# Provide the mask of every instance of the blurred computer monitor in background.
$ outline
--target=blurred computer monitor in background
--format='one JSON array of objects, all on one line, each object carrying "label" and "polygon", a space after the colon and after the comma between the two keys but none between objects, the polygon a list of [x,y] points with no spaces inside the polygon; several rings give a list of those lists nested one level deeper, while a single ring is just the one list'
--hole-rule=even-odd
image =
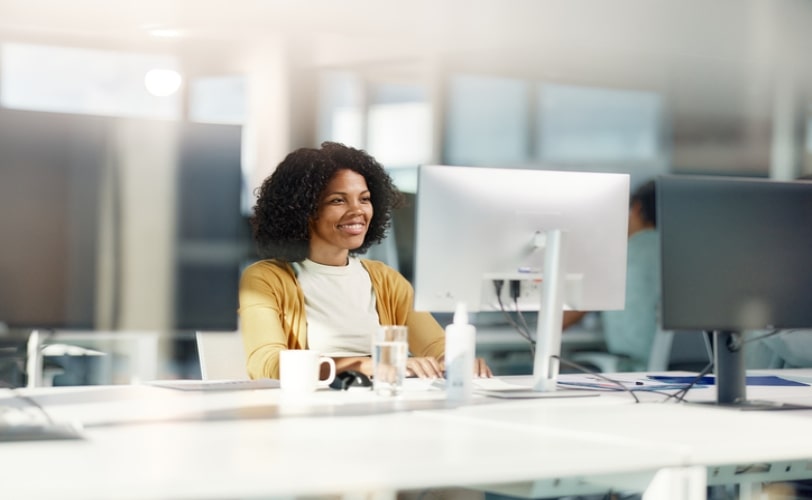
[{"label": "blurred computer monitor in background", "polygon": [[[155,244],[149,237],[133,242],[123,237],[122,214],[126,209],[128,224],[143,226],[142,233],[147,235],[153,221],[140,220],[140,211],[154,208],[155,193],[166,189],[162,179],[125,189],[126,175],[122,175],[117,118],[1,109],[0,114],[0,314],[0,322],[12,329],[118,329],[122,312],[123,275],[122,262]],[[168,295],[170,318],[165,324],[166,329],[236,329],[237,287],[241,264],[251,252],[246,219],[240,212],[242,175],[240,165],[241,127],[233,126],[127,120],[130,129],[163,127],[175,133],[175,191],[168,194],[175,199],[157,218],[174,229],[166,254],[159,257],[161,264],[148,268],[140,279],[149,284],[138,293]],[[127,329],[152,329],[156,321],[148,314],[128,314]],[[127,296],[127,302],[136,304],[152,298]],[[151,147],[146,143],[128,145],[130,150]],[[124,204],[124,196],[139,198],[136,203]],[[163,283],[171,283],[172,291],[168,294]],[[135,165],[143,170],[149,165]]]}]

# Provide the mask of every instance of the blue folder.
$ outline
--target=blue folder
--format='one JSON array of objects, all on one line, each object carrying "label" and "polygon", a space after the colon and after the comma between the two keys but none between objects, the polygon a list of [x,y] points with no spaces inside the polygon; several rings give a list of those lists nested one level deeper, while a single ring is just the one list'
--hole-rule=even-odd
[{"label": "blue folder", "polygon": [[[746,376],[746,385],[751,386],[809,386],[809,384],[786,379],[776,376]],[[686,384],[691,382],[697,377],[693,376],[669,376],[649,375],[649,379],[664,383]],[[696,383],[696,385],[715,385],[715,376],[702,376]]]}]

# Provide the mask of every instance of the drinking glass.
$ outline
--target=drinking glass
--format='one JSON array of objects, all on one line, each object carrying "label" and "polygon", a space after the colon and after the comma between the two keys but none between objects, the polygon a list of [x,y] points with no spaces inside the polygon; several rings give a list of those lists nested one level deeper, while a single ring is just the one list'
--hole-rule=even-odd
[{"label": "drinking glass", "polygon": [[383,325],[374,333],[372,350],[373,368],[373,389],[377,394],[387,396],[396,396],[402,393],[404,381],[406,374],[406,364],[408,352],[408,331],[406,326],[394,325]]}]

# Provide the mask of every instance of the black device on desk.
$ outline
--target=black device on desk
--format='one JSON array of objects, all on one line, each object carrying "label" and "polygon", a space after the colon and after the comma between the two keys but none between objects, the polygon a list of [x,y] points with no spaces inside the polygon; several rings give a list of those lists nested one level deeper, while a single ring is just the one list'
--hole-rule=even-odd
[{"label": "black device on desk", "polygon": [[347,390],[353,387],[372,387],[371,379],[361,372],[353,370],[346,370],[336,374],[335,378],[329,386],[333,389],[340,390]]}]

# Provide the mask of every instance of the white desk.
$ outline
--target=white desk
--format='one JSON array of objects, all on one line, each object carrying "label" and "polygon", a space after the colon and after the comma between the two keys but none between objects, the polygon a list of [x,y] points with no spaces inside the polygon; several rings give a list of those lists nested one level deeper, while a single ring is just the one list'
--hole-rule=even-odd
[{"label": "white desk", "polygon": [[[531,484],[535,495],[556,495],[606,491],[609,487],[651,491],[659,471],[693,471],[692,466],[714,466],[756,461],[809,460],[812,456],[812,433],[807,433],[809,417],[781,412],[751,413],[713,408],[652,403],[636,404],[625,394],[613,393],[601,397],[512,401],[477,399],[474,404],[457,408],[446,408],[442,392],[411,391],[395,402],[365,392],[320,391],[305,399],[290,398],[277,389],[227,392],[185,392],[146,385],[23,389],[58,419],[78,419],[86,425],[85,441],[0,443],[0,492],[3,498],[36,499],[264,498],[337,494],[353,497],[372,494],[387,497],[397,490],[458,486]],[[21,399],[10,400],[10,391],[0,391],[0,404],[25,404]],[[703,477],[693,485],[704,486]]]},{"label": "white desk", "polygon": [[[469,406],[459,410],[470,418],[529,428],[541,428],[580,436],[591,435],[605,439],[614,439],[627,443],[641,442],[662,444],[664,449],[681,449],[686,465],[700,465],[708,469],[707,482],[711,485],[741,483],[752,485],[759,483],[812,477],[812,434],[808,431],[812,420],[812,410],[772,411],[746,411],[709,405],[666,402],[664,395],[641,392],[636,393],[643,403],[635,405],[629,393],[613,392],[610,397],[629,404],[611,405],[585,412],[562,407],[553,411],[538,405],[528,405],[520,410],[501,406]],[[812,387],[747,386],[748,399],[812,405]],[[695,403],[716,401],[715,387],[692,389],[686,399]],[[780,374],[812,384],[812,370],[760,371],[753,374]],[[513,494],[532,494],[534,484],[529,482],[523,490],[512,489]]]},{"label": "white desk", "polygon": [[[0,443],[3,498],[119,499],[180,498],[257,498],[335,494],[390,494],[397,490],[539,479],[609,477],[622,482],[627,474],[653,476],[659,468],[682,465],[681,453],[645,443],[598,440],[593,437],[468,418],[462,409],[445,409],[442,392],[408,394],[398,402],[384,401],[370,393],[319,392],[307,400],[286,398],[278,389],[222,393],[196,393],[146,386],[25,389],[59,419],[79,418],[86,424],[86,441]],[[597,407],[618,405],[612,398],[583,398],[542,402],[553,408],[581,408],[573,411],[588,412]],[[606,485],[600,482],[591,489],[601,491]]]}]

